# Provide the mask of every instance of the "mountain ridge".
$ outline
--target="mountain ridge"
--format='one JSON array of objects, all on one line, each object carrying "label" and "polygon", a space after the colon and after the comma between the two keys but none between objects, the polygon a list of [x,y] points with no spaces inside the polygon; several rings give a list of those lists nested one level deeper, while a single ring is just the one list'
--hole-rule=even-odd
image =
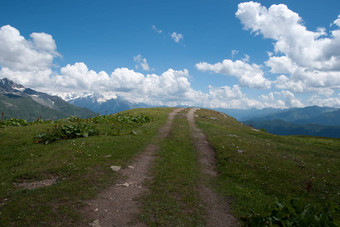
[{"label": "mountain ridge", "polygon": [[112,114],[126,110],[128,110],[138,108],[142,108],[151,107],[151,106],[143,103],[139,103],[135,104],[128,101],[119,96],[115,95],[115,97],[110,96],[112,97],[107,98],[100,94],[96,93],[89,93],[81,97],[81,96],[73,98],[67,98],[67,102],[80,107],[87,108],[91,110],[96,113],[98,113],[102,115],[107,114]]},{"label": "mountain ridge", "polygon": [[243,122],[244,124],[249,125],[258,129],[264,129],[271,133],[279,135],[306,135],[327,137],[340,138],[340,109],[331,107],[308,106],[303,108],[279,109],[273,109],[271,108],[259,110],[255,109],[243,110],[228,110],[220,109],[219,111],[226,113],[234,117],[239,121]]},{"label": "mountain ridge", "polygon": [[11,117],[24,119],[28,121],[32,121],[38,119],[38,118],[42,119],[55,120],[68,117],[74,115],[85,118],[95,114],[95,113],[85,108],[81,108],[74,105],[68,103],[59,97],[49,95],[45,93],[36,91],[30,88],[26,88],[22,85],[14,82],[6,78],[2,78],[4,79],[0,79],[0,110],[4,119],[13,118]]},{"label": "mountain ridge", "polygon": [[[283,111],[259,117],[254,117],[247,120],[257,121],[280,120],[282,120],[288,122],[299,124],[314,124],[319,123],[317,124],[326,125],[324,124],[331,125],[340,125],[340,119],[338,120],[331,115],[328,114],[331,113],[339,110],[339,109],[331,107],[307,106],[309,107],[299,108],[294,108],[283,110]],[[312,119],[319,119],[318,123]],[[324,119],[326,120],[322,121],[323,117]],[[331,119],[332,117],[333,121],[331,121],[330,117]],[[331,122],[331,123],[326,124],[328,123],[325,122]],[[329,119],[327,119],[327,115]]]}]

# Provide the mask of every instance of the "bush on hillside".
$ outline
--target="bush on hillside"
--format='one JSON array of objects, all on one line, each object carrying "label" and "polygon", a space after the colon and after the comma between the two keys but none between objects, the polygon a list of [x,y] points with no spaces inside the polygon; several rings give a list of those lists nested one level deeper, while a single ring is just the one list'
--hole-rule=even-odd
[{"label": "bush on hillside", "polygon": [[54,129],[50,132],[40,134],[34,138],[34,142],[36,143],[40,143],[47,144],[55,141],[69,139],[77,138],[82,137],[86,137],[99,134],[98,130],[94,127],[90,125],[86,124],[78,123],[79,124],[56,125]]},{"label": "bush on hillside", "polygon": [[116,115],[99,115],[90,119],[91,122],[96,123],[146,123],[150,122],[150,118],[147,116],[143,115],[139,115],[135,116],[124,114],[118,114]]},{"label": "bush on hillside", "polygon": [[9,126],[24,126],[28,125],[27,121],[23,119],[9,118],[11,119],[4,120],[0,120],[0,127]]}]

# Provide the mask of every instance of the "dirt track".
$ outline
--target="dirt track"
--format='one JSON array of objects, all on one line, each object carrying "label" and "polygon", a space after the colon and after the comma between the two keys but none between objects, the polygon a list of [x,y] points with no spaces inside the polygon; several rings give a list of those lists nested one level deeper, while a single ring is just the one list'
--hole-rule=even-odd
[{"label": "dirt track", "polygon": [[[150,165],[155,158],[154,155],[159,149],[158,145],[153,144],[149,144],[141,154],[134,159],[128,168],[122,169],[118,172],[123,176],[121,181],[100,193],[96,199],[87,202],[88,206],[83,213],[94,222],[90,223],[90,226],[98,227],[125,226],[146,226],[138,220],[139,208],[134,199],[139,195],[146,190],[143,186],[143,182],[149,178],[148,173]],[[238,226],[237,221],[229,212],[229,205],[224,199],[219,197],[211,188],[207,187],[206,176],[211,177],[216,177],[217,173],[215,169],[215,152],[213,148],[208,142],[206,137],[200,129],[195,126],[195,112],[198,108],[190,108],[187,114],[187,119],[191,129],[191,135],[196,149],[199,154],[199,160],[201,164],[203,176],[201,178],[201,182],[198,186],[200,196],[207,206],[207,213],[206,217],[207,222],[207,226]],[[160,142],[170,136],[172,122],[177,113],[185,108],[178,108],[169,113],[167,122],[159,131],[158,138]]]},{"label": "dirt track", "polygon": [[[90,226],[100,227],[125,226],[145,226],[145,224],[138,221],[137,216],[139,212],[138,206],[134,200],[141,193],[146,190],[143,186],[143,182],[148,178],[148,172],[150,165],[154,159],[154,153],[160,148],[154,144],[149,144],[146,148],[144,152],[134,159],[130,165],[130,168],[126,168],[119,171],[123,176],[123,180],[114,185],[100,193],[96,199],[87,202],[88,206],[84,212],[88,218],[95,220]],[[173,119],[177,113],[184,108],[178,108],[169,113],[167,122],[159,131],[158,138],[163,139],[169,136]]]},{"label": "dirt track", "polygon": [[[218,196],[211,188],[207,187],[206,182],[203,181],[204,177],[203,175],[201,184],[198,187],[202,200],[206,203],[207,207],[207,214],[206,218],[207,222],[207,226],[212,226],[216,227],[223,226],[237,226],[237,220],[230,214],[230,210],[228,202],[224,199]],[[208,142],[202,130],[198,128],[195,124],[195,112],[199,109],[195,108],[191,108],[188,112],[187,117],[189,124],[191,128],[191,133],[195,146],[195,147],[199,154],[199,158],[202,168],[203,173],[209,175],[210,177],[214,177],[217,175],[216,168],[216,160],[215,151],[211,145]]]}]

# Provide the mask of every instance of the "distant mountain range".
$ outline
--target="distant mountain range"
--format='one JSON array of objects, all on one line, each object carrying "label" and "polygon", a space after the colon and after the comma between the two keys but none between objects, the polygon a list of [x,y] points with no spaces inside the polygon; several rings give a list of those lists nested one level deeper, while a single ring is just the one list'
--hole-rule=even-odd
[{"label": "distant mountain range", "polygon": [[122,111],[137,108],[139,108],[152,107],[144,103],[134,104],[118,96],[110,97],[104,97],[103,95],[95,93],[85,93],[84,95],[72,97],[72,96],[65,97],[66,100],[70,103],[80,107],[87,108],[93,111],[102,115],[106,114],[110,114],[117,113]]},{"label": "distant mountain range", "polygon": [[[231,116],[244,123],[259,129],[262,128],[266,129],[270,133],[282,135],[304,135],[323,136],[340,138],[340,109],[327,107],[310,106],[310,107],[301,108],[281,109],[268,108],[266,109],[250,109],[246,110],[234,109],[215,109],[215,110],[226,113]],[[123,99],[122,97],[116,96],[109,98],[99,94],[84,94],[80,96],[68,97],[68,102],[81,107],[85,107],[99,114],[110,114],[130,109],[144,107],[153,107],[146,104],[134,104]]]},{"label": "distant mountain range", "polygon": [[32,121],[38,119],[38,118],[55,120],[72,116],[78,116],[84,118],[88,117],[95,114],[95,113],[85,108],[81,108],[71,104],[56,96],[52,96],[45,93],[39,92],[29,88],[27,88],[8,79],[4,78],[5,79],[0,79],[0,113],[3,114],[3,118],[6,119],[14,117],[15,118],[20,118],[24,119],[28,121]]},{"label": "distant mountain range", "polygon": [[340,125],[340,109],[326,107],[312,106],[302,108],[294,108],[274,113],[259,117],[253,117],[247,120],[258,121],[263,121],[280,120],[296,124],[309,124],[332,125]]},{"label": "distant mountain range", "polygon": [[249,109],[231,109],[215,108],[214,110],[225,113],[233,117],[239,121],[244,121],[249,120],[254,118],[263,117],[272,114],[278,113],[283,111],[285,110],[272,108],[256,109],[255,108]]},{"label": "distant mountain range", "polygon": [[[53,96],[27,88],[10,80],[5,78],[0,80],[0,113],[4,113],[4,119],[13,117],[25,119],[29,121],[35,120],[39,118],[55,120],[74,115],[84,118],[97,114],[111,114],[131,109],[138,108],[153,107],[144,103],[134,104],[114,94],[109,95],[97,94],[93,93],[75,94],[63,97],[63,99],[57,96]],[[262,128],[273,134],[286,135],[304,135],[323,136],[340,138],[340,109],[328,107],[311,106],[303,108],[279,109],[270,108],[264,109],[214,109],[227,114],[246,124],[254,127],[260,129]]]},{"label": "distant mountain range", "polygon": [[272,120],[268,121],[246,121],[242,123],[244,123],[258,129],[264,129],[268,132],[279,135],[306,135],[323,137],[327,137],[340,138],[340,126],[319,125],[317,124],[293,124],[285,121],[279,120]]},{"label": "distant mountain range", "polygon": [[271,133],[281,135],[306,135],[330,137],[340,138],[340,109],[327,107],[311,106],[303,108],[280,109],[246,110],[221,110],[246,124],[254,127],[258,129],[264,129]]}]

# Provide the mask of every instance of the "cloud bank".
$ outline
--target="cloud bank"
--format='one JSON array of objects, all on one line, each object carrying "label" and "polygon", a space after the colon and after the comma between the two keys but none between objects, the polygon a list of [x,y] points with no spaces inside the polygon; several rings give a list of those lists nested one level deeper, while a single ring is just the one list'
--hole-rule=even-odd
[{"label": "cloud bank", "polygon": [[[56,42],[50,34],[34,32],[26,40],[15,27],[7,25],[0,28],[0,77],[6,77],[24,85],[35,89],[64,96],[68,93],[94,92],[115,94],[123,97],[132,102],[141,102],[153,105],[166,105],[171,106],[180,105],[199,106],[213,108],[257,108],[274,107],[278,108],[299,107],[306,105],[325,105],[340,107],[340,94],[336,94],[340,88],[340,14],[330,25],[331,31],[327,33],[326,28],[319,28],[315,31],[308,30],[303,24],[302,18],[283,4],[275,5],[267,8],[256,2],[247,2],[238,4],[238,9],[235,14],[242,24],[244,29],[255,35],[260,35],[273,42],[273,50],[268,52],[268,59],[262,64],[251,63],[249,56],[245,54],[243,59],[233,60],[240,51],[232,50],[232,59],[225,59],[215,63],[201,62],[194,65],[198,71],[220,74],[237,78],[238,84],[218,87],[208,86],[207,93],[193,89],[190,81],[192,77],[187,69],[175,70],[171,68],[159,74],[147,73],[152,70],[147,60],[140,54],[134,57],[135,70],[123,67],[114,69],[111,73],[103,71],[97,72],[88,68],[84,62],[77,62],[60,67],[55,67],[54,60],[62,55],[58,53]],[[297,97],[304,93],[314,93],[305,104]],[[170,36],[177,44],[183,39],[184,35],[174,32]],[[255,97],[249,97],[242,90],[254,90],[263,93]],[[156,26],[152,26],[153,30],[159,34],[163,33]],[[140,68],[145,73],[137,72]]]},{"label": "cloud bank", "polygon": [[[152,74],[143,74],[127,68],[118,68],[109,74],[104,71],[97,72],[88,68],[86,64],[82,62],[77,62],[73,64],[68,64],[57,71],[53,67],[53,62],[54,58],[61,56],[57,51],[57,47],[55,42],[51,35],[44,33],[32,33],[29,40],[24,38],[16,28],[7,25],[0,28],[0,77],[6,77],[26,86],[50,93],[58,94],[63,97],[70,93],[95,92],[117,94],[133,102],[141,102],[153,105],[188,105],[192,106],[196,105],[210,107],[217,107],[224,105],[219,97],[230,99],[242,98],[243,102],[252,101],[245,98],[239,88],[232,88],[224,87],[220,92],[218,88],[212,88],[209,94],[203,93],[192,88],[189,80],[190,75],[188,69],[180,70],[169,69],[160,75]],[[150,70],[147,60],[139,54],[133,59],[139,67],[146,71]],[[229,90],[228,94],[222,95],[224,90]],[[216,95],[219,91],[220,95]]]},{"label": "cloud bank", "polygon": [[259,3],[253,2],[239,3],[236,15],[244,26],[244,30],[249,30],[256,35],[262,35],[264,38],[273,40],[274,50],[275,55],[272,54],[264,64],[269,67],[271,73],[281,74],[274,83],[278,89],[286,89],[295,92],[316,92],[328,96],[333,94],[334,90],[340,88],[340,15],[332,24],[336,29],[327,34],[326,28],[319,28],[315,31],[309,31],[303,24],[302,18],[296,13],[291,11],[285,4],[273,5],[267,9]]},{"label": "cloud bank", "polygon": [[[248,54],[243,60],[232,60],[240,52],[236,50],[232,50],[232,59],[226,59],[220,62],[211,64],[206,62],[201,62],[195,65],[197,69],[204,72],[206,71],[238,78],[240,87],[263,89],[268,89],[274,86],[278,91],[262,96],[262,106],[285,107],[300,107],[304,105],[295,97],[294,93],[314,93],[318,94],[309,100],[307,104],[318,105],[328,105],[340,107],[339,102],[339,97],[334,95],[336,91],[340,89],[340,16],[329,25],[332,29],[328,35],[326,28],[319,28],[315,31],[308,30],[303,24],[302,18],[283,4],[273,5],[267,8],[259,3],[250,1],[238,4],[238,9],[235,15],[241,21],[244,30],[248,30],[256,36],[260,35],[273,41],[273,51],[268,53],[268,60],[261,65],[255,64],[250,64]],[[271,81],[264,76],[269,74],[276,75],[276,79]],[[268,72],[263,71],[268,68]]]},{"label": "cloud bank", "polygon": [[241,86],[252,88],[270,88],[271,82],[265,78],[264,79],[263,72],[260,66],[255,64],[250,65],[247,62],[238,60],[234,61],[227,59],[220,63],[211,64],[203,62],[196,64],[196,68],[201,71],[211,71],[213,72],[231,76],[234,76],[238,78]]}]

